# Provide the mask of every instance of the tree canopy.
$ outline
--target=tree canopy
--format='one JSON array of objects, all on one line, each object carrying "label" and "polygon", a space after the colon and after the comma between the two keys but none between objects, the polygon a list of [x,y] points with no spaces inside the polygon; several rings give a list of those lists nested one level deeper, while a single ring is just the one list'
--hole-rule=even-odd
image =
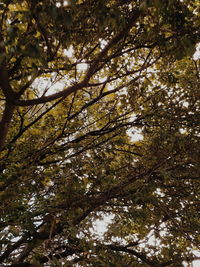
[{"label": "tree canopy", "polygon": [[[199,40],[200,32],[200,4],[198,0],[107,0],[42,0],[5,0],[0,3],[0,165],[0,265],[13,267],[62,266],[166,266],[181,267],[185,261],[189,264],[195,260],[200,246],[200,163],[200,60],[194,56]],[[107,224],[103,232],[99,228],[99,222]]]}]

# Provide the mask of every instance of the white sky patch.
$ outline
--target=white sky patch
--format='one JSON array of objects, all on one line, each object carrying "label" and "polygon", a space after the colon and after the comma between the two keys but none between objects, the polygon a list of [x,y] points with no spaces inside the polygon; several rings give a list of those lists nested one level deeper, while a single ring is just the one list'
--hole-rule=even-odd
[{"label": "white sky patch", "polygon": [[59,3],[56,3],[56,7],[59,7],[57,8],[61,7],[61,3],[57,2]]},{"label": "white sky patch", "polygon": [[[200,260],[196,260],[192,262],[192,265],[188,264],[190,265],[187,264],[189,263],[183,262],[184,267],[200,267]],[[196,257],[200,257],[200,252],[194,252],[193,250],[193,254],[194,253]]]},{"label": "white sky patch", "polygon": [[[195,260],[197,261],[193,261],[193,266],[191,267],[200,267],[200,260]],[[194,253],[196,257],[200,257],[200,251],[193,251],[193,253]]]},{"label": "white sky patch", "polygon": [[[131,138],[131,141],[135,142],[143,140],[144,136],[142,134],[142,130],[135,127],[132,128],[128,130],[127,131],[128,136]],[[131,118],[130,121],[133,121],[137,119],[137,117],[134,113],[132,116],[131,114]]]},{"label": "white sky patch", "polygon": [[64,0],[66,1],[63,1],[62,5],[60,2],[56,3],[56,7],[58,7],[58,8],[62,6],[69,6],[70,5],[70,1]]},{"label": "white sky patch", "polygon": [[64,89],[65,85],[64,81],[59,80],[58,82],[56,79],[56,73],[51,75],[53,76],[52,77],[42,78],[37,78],[34,82],[32,86],[33,88],[37,88],[40,94],[41,97],[44,93],[45,91],[45,96],[47,96],[55,93]]},{"label": "white sky patch", "polygon": [[[106,76],[102,77],[100,77],[99,80],[99,82],[103,83],[109,78]],[[113,88],[112,86],[109,87],[111,91]]]},{"label": "white sky patch", "polygon": [[[200,59],[200,44],[198,44],[196,50],[196,51],[193,56],[194,60]],[[199,266],[200,266],[200,265],[199,264]]]},{"label": "white sky patch", "polygon": [[189,106],[189,102],[185,101],[183,103],[183,107],[184,107],[188,108]]},{"label": "white sky patch", "polygon": [[64,49],[63,54],[68,57],[73,57],[74,53],[74,50],[72,46],[71,45],[68,49]]},{"label": "white sky patch", "polygon": [[[121,90],[116,93],[119,95],[124,95],[122,94],[128,95],[127,87],[123,87],[125,88],[119,89]],[[113,88],[114,90],[114,87]]]},{"label": "white sky patch", "polygon": [[93,227],[93,231],[94,231],[96,235],[101,236],[107,231],[108,227],[108,226],[112,221],[112,220],[114,217],[114,215],[110,215],[112,214],[106,216],[105,214],[102,218],[103,219],[98,219],[94,222]]},{"label": "white sky patch", "polygon": [[182,135],[183,134],[187,133],[187,130],[183,128],[180,128],[179,131]]},{"label": "white sky patch", "polygon": [[69,1],[65,0],[64,2],[63,0],[63,6],[68,6],[69,5]]},{"label": "white sky patch", "polygon": [[104,40],[100,40],[100,48],[102,49],[106,48],[105,47],[108,43],[108,42]]},{"label": "white sky patch", "polygon": [[81,63],[77,64],[77,70],[80,71],[84,71],[88,69],[88,64],[86,63]]},{"label": "white sky patch", "polygon": [[157,188],[155,192],[158,196],[163,197],[164,197],[164,195],[160,188]]},{"label": "white sky patch", "polygon": [[[72,58],[74,55],[74,51],[73,46],[71,46],[67,49],[64,49],[64,50],[63,54],[69,58]],[[84,71],[88,69],[88,64],[83,62],[81,62],[77,64],[77,70],[80,71]]]},{"label": "white sky patch", "polygon": [[143,140],[144,137],[143,136],[139,130],[129,130],[129,132],[128,133],[131,139],[131,141],[135,142]]}]

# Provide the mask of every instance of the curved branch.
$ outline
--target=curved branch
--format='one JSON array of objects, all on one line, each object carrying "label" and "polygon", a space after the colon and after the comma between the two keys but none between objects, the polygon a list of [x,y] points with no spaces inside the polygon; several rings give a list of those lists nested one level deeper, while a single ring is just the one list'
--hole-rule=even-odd
[{"label": "curved branch", "polygon": [[82,88],[87,84],[85,80],[81,82],[65,89],[62,91],[52,94],[48,96],[44,96],[36,99],[28,100],[15,100],[15,102],[14,102],[16,106],[28,106],[40,104],[49,102],[57,99],[62,97],[64,98],[68,96],[72,93],[77,91],[78,90]]},{"label": "curved branch", "polygon": [[132,16],[127,24],[126,28],[124,29],[111,39],[110,41],[102,50],[93,61],[88,70],[83,81],[68,88],[60,92],[58,92],[48,96],[44,96],[37,99],[27,100],[15,100],[15,105],[20,106],[26,106],[35,105],[48,102],[62,97],[64,98],[66,97],[87,85],[89,81],[92,76],[96,71],[98,66],[98,64],[102,59],[108,52],[109,50],[123,39],[133,26],[136,22],[141,13],[139,10],[135,10]]},{"label": "curved branch", "polygon": [[129,253],[130,254],[136,257],[141,260],[145,263],[149,265],[150,266],[157,267],[155,266],[160,266],[160,264],[158,262],[148,259],[145,254],[141,253],[138,252],[132,249],[126,248],[128,247],[121,246],[111,245],[107,245],[108,248],[114,251],[123,252]]}]

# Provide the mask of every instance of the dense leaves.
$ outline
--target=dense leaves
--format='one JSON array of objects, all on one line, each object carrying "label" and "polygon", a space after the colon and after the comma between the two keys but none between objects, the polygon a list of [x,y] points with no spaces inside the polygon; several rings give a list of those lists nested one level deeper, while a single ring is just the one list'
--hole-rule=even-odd
[{"label": "dense leaves", "polygon": [[199,75],[200,65],[198,57],[193,55],[197,48],[199,40],[199,1],[194,0],[182,1],[177,0],[161,1],[111,0],[107,1],[79,0],[64,1],[52,0],[5,0],[0,5],[0,103],[1,120],[0,127],[0,215],[0,266],[147,266],[183,266],[184,261],[190,263],[197,259],[196,253],[199,249],[200,235],[199,201],[200,197],[200,150],[200,108]]}]

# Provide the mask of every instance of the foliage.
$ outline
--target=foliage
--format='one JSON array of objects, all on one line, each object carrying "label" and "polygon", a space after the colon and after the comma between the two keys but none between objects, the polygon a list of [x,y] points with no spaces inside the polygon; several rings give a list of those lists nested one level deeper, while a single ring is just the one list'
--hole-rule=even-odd
[{"label": "foliage", "polygon": [[[178,0],[161,1],[133,0],[73,0],[69,1],[55,0],[4,0],[0,5],[0,110],[1,114],[0,133],[0,190],[0,266],[20,267],[34,266],[183,266],[184,261],[191,263],[196,258],[195,253],[199,248],[200,230],[199,202],[200,196],[200,168],[199,164],[200,152],[200,126],[199,59],[194,59],[193,55],[199,40],[199,0],[182,1]],[[100,234],[95,227],[98,221],[105,222],[106,218],[109,222],[104,233]]]}]

